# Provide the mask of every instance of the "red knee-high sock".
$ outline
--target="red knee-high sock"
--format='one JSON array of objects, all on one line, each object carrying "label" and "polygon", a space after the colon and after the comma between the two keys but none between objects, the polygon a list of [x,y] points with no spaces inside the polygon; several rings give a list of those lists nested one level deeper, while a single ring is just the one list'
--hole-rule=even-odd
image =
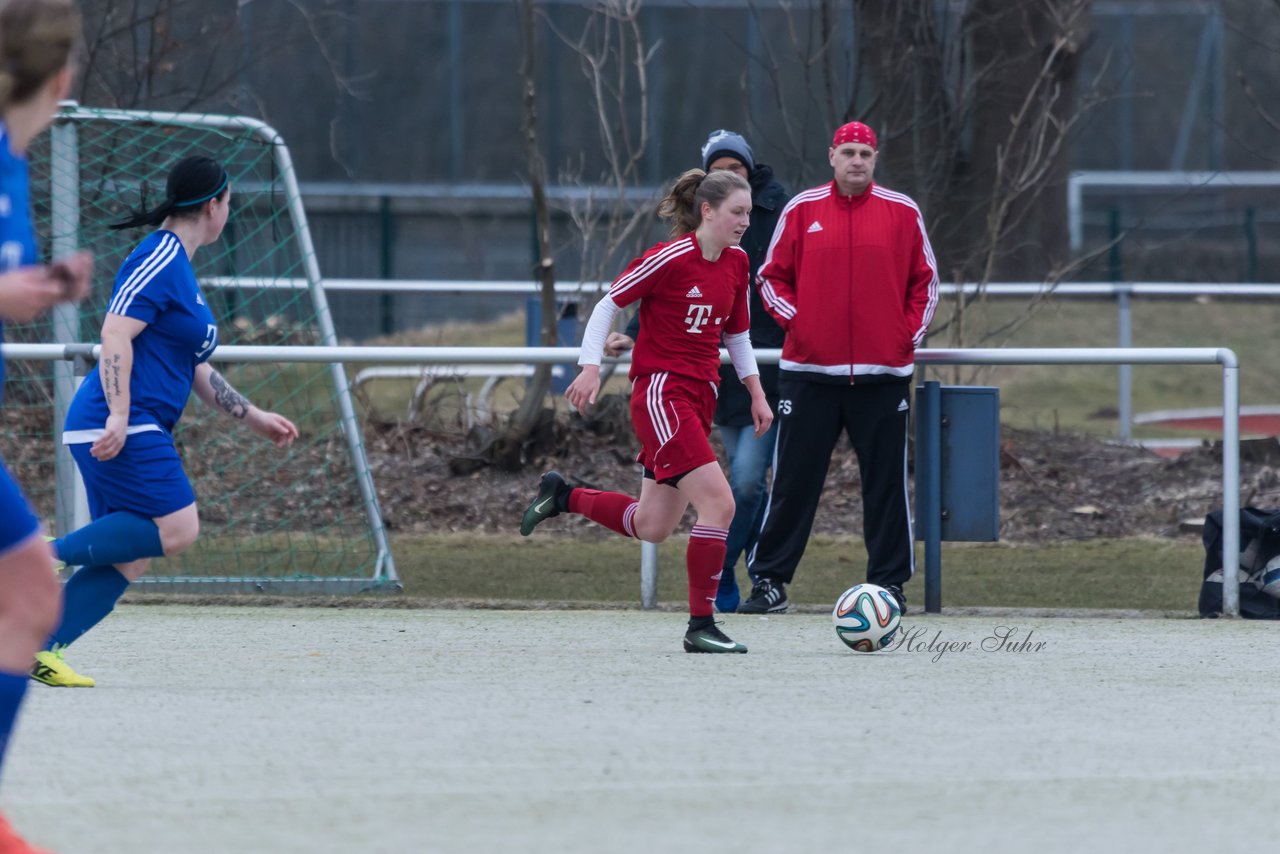
[{"label": "red knee-high sock", "polygon": [[686,552],[690,615],[694,617],[711,616],[726,553],[727,529],[703,525],[694,525],[690,536]]},{"label": "red knee-high sock", "polygon": [[584,516],[624,536],[636,537],[632,521],[638,505],[636,499],[624,494],[575,487],[570,494],[568,505],[570,511]]}]

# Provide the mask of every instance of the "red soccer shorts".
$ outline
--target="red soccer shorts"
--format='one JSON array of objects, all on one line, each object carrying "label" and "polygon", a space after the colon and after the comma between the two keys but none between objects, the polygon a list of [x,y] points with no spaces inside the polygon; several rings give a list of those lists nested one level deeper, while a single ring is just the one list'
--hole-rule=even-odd
[{"label": "red soccer shorts", "polygon": [[716,402],[716,386],[707,380],[695,380],[666,372],[636,377],[631,394],[631,417],[634,430],[643,447],[637,460],[653,473],[659,484],[717,460],[709,438]]}]

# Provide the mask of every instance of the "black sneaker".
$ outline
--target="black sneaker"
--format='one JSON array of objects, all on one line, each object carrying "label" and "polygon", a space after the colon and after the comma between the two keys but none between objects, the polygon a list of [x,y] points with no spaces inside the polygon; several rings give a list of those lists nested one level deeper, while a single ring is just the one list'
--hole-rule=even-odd
[{"label": "black sneaker", "polygon": [[558,472],[550,471],[541,476],[538,493],[524,512],[520,526],[521,536],[529,536],[535,527],[543,521],[558,515],[568,509],[568,495],[573,490]]},{"label": "black sneaker", "polygon": [[689,628],[683,640],[684,650],[688,653],[748,653],[748,648],[744,645],[731,640],[718,628],[718,624],[709,619],[705,621],[691,620]]},{"label": "black sneaker", "polygon": [[886,585],[885,588],[895,599],[900,609],[902,615],[904,616],[908,613],[908,609],[905,596],[900,586],[896,585]]},{"label": "black sneaker", "polygon": [[747,600],[741,603],[738,608],[738,613],[752,614],[783,613],[788,610],[788,601],[784,584],[776,583],[769,579],[761,579],[754,584],[750,595]]}]

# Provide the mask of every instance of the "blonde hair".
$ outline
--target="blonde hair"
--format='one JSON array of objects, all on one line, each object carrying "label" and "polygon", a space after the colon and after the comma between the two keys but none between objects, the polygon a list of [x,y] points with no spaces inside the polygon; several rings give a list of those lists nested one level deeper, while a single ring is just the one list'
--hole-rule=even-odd
[{"label": "blonde hair", "polygon": [[68,65],[81,31],[81,16],[73,0],[5,0],[0,7],[0,109],[29,100],[55,75]]},{"label": "blonde hair", "polygon": [[678,178],[671,190],[658,205],[657,211],[658,217],[672,221],[671,235],[674,239],[694,231],[702,223],[701,208],[704,201],[717,209],[731,193],[740,190],[751,192],[750,184],[739,175],[727,170],[717,170],[709,173],[697,168],[686,171]]}]

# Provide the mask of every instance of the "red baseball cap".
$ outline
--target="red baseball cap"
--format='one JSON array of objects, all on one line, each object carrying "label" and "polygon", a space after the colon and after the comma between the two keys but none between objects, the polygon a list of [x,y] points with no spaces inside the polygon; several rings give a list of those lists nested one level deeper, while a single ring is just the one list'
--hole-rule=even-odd
[{"label": "red baseball cap", "polygon": [[843,144],[852,142],[867,145],[874,149],[878,149],[877,138],[875,133],[868,125],[854,121],[843,125],[837,129],[833,137],[831,147],[835,148]]}]

